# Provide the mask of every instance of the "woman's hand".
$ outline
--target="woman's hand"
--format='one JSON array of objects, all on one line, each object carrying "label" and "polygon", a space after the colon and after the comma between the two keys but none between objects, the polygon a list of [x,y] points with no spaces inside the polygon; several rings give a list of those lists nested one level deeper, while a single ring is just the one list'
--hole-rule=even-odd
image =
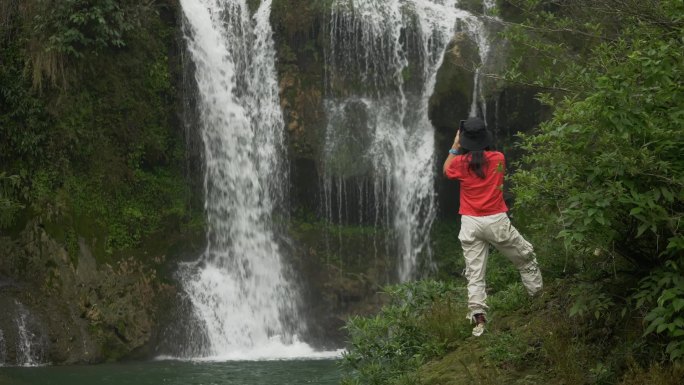
[{"label": "woman's hand", "polygon": [[452,147],[452,149],[460,150],[460,130],[457,130],[457,131]]},{"label": "woman's hand", "polygon": [[[450,152],[447,157],[444,163],[443,168],[443,172],[446,176],[447,170],[455,155]],[[457,130],[457,131],[452,147],[453,150],[460,150],[460,130]]]}]

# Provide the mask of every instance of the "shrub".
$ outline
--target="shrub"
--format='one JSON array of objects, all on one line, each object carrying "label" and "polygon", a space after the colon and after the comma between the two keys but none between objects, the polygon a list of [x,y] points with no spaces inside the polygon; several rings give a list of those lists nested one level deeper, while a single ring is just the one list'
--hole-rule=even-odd
[{"label": "shrub", "polygon": [[[377,316],[367,318],[359,317],[352,318],[346,325],[350,338],[348,352],[344,355],[342,366],[347,372],[345,384],[372,384],[405,383],[413,371],[428,360],[442,355],[457,341],[469,335],[470,330],[465,324],[465,294],[450,284],[433,281],[420,281],[386,288],[386,292],[390,297],[390,304],[384,307]],[[458,291],[457,300],[453,298]]]},{"label": "shrub", "polygon": [[667,261],[664,267],[656,270],[645,278],[641,280],[639,288],[633,296],[637,308],[646,309],[648,313],[644,319],[648,326],[644,332],[644,336],[655,334],[668,337],[665,352],[672,361],[684,359],[684,257],[677,261],[673,260]]},{"label": "shrub", "polygon": [[[579,290],[571,313],[581,315],[590,312],[597,316],[604,314],[615,305],[612,297],[605,292],[613,285],[626,285],[618,278],[617,267],[639,278],[646,275],[636,296],[638,305],[646,312],[647,334],[654,332],[667,339],[667,352],[672,360],[682,355],[681,335],[674,335],[680,322],[684,297],[680,282],[674,278],[680,268],[676,258],[684,252],[684,236],[681,231],[681,222],[684,211],[684,160],[681,156],[684,139],[680,129],[684,126],[684,54],[681,37],[684,32],[684,3],[671,0],[654,3],[642,13],[628,7],[631,2],[603,1],[592,2],[592,14],[573,14],[574,18],[564,17],[551,1],[525,1],[532,8],[544,5],[549,8],[539,12],[534,34],[520,34],[520,29],[510,36],[539,49],[545,58],[558,59],[557,70],[541,75],[539,84],[554,91],[539,98],[555,107],[553,116],[532,135],[523,135],[521,147],[526,151],[519,172],[513,176],[518,207],[526,216],[543,218],[552,212],[549,237],[561,240],[590,285],[601,281],[597,291]],[[558,31],[565,31],[570,46],[551,46]],[[614,9],[627,10],[619,20],[601,24]],[[585,4],[585,0],[575,0],[566,9]],[[628,283],[626,289],[636,289]]]}]

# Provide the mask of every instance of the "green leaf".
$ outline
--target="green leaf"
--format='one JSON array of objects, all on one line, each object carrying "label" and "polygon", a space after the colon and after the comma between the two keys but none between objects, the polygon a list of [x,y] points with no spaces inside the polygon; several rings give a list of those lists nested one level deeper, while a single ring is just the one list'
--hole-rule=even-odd
[{"label": "green leaf", "polygon": [[678,312],[684,309],[684,298],[678,298],[674,300],[673,299],[672,306],[674,310],[674,311]]},{"label": "green leaf", "polygon": [[661,333],[667,329],[669,325],[664,323],[662,323],[658,325],[656,329],[656,333],[660,334]]},{"label": "green leaf", "polygon": [[630,210],[630,215],[634,216],[635,215],[641,213],[643,211],[643,207],[635,207]]}]

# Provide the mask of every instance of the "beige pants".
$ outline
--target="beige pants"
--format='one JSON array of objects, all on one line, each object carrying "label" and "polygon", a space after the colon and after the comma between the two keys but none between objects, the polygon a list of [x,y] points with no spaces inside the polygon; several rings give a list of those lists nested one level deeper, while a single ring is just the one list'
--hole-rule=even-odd
[{"label": "beige pants", "polygon": [[538,266],[532,245],[524,239],[511,223],[505,212],[493,215],[481,217],[463,215],[459,237],[463,248],[466,265],[465,274],[468,281],[468,304],[469,310],[468,319],[473,319],[473,315],[480,313],[486,314],[487,307],[486,302],[486,290],[485,276],[490,243],[495,247],[514,264],[520,273],[523,284],[531,296],[540,291],[543,285],[541,273]]}]

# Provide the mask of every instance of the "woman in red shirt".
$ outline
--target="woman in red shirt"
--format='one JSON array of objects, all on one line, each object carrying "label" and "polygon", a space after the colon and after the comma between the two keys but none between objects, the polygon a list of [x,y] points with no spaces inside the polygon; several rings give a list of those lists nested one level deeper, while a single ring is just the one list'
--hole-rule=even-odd
[{"label": "woman in red shirt", "polygon": [[501,152],[489,150],[493,138],[480,118],[468,118],[457,133],[454,143],[444,164],[443,170],[446,177],[460,181],[460,206],[459,213],[462,217],[459,239],[461,243],[466,264],[465,275],[468,281],[468,301],[469,313],[467,318],[476,323],[472,334],[479,337],[484,331],[486,320],[486,288],[485,277],[489,246],[493,245],[517,267],[529,295],[534,295],[542,289],[543,283],[532,245],[524,239],[511,223],[506,213],[508,209],[503,198],[503,185],[505,169],[505,158]]}]

